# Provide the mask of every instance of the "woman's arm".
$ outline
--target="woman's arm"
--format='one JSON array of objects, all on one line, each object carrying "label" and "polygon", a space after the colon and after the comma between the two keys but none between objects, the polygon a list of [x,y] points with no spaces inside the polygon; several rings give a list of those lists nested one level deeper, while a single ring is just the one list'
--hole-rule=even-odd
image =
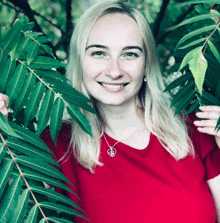
[{"label": "woman's arm", "polygon": [[[198,127],[198,131],[211,135],[215,136],[216,143],[220,150],[220,131],[216,131],[215,128],[218,120],[220,116],[220,106],[203,106],[201,107],[200,108],[201,112],[195,113],[198,118],[204,119],[206,120],[196,121],[193,123]],[[207,181],[209,187],[212,194],[216,209],[217,217],[217,223],[220,223],[220,175],[217,176]]]},{"label": "woman's arm", "polygon": [[218,175],[218,176],[214,178],[207,181],[208,184],[213,197],[216,209],[217,217],[217,223],[220,223],[220,175]]}]

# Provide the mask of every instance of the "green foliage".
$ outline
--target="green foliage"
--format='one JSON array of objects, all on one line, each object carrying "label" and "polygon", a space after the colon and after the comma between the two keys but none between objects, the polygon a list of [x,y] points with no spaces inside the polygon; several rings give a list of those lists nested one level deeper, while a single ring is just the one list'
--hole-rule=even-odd
[{"label": "green foliage", "polygon": [[[220,65],[220,59],[219,48],[220,44],[219,37],[220,15],[219,11],[220,9],[220,1],[215,1],[189,1],[179,4],[179,6],[183,6],[198,3],[205,3],[195,6],[193,13],[193,16],[187,19],[175,26],[170,28],[171,31],[183,26],[188,29],[188,33],[180,39],[176,46],[176,60],[181,62],[180,63],[179,71],[181,71],[182,75],[172,83],[171,83],[166,87],[165,91],[172,91],[176,89],[172,102],[172,106],[176,105],[176,114],[184,110],[187,114],[197,109],[202,105],[220,105],[219,83],[220,77],[219,69]],[[220,118],[215,128],[220,129]]]},{"label": "green foliage", "polygon": [[[74,89],[67,83],[67,79],[60,74],[58,68],[65,68],[64,64],[54,58],[53,54],[46,44],[46,38],[40,34],[32,31],[33,24],[28,21],[27,17],[23,17],[16,21],[12,27],[1,32],[0,40],[0,76],[1,84],[0,92],[9,95],[10,102],[9,107],[12,111],[9,116],[9,121],[0,113],[0,135],[1,139],[0,148],[0,222],[48,222],[49,220],[53,222],[70,222],[71,216],[76,215],[84,218],[82,211],[76,204],[66,197],[50,189],[45,188],[43,182],[56,186],[73,193],[65,184],[70,182],[56,167],[60,166],[54,159],[51,151],[39,137],[48,124],[51,135],[55,143],[61,126],[63,114],[65,110],[69,113],[69,116],[79,124],[87,133],[91,135],[91,128],[88,121],[79,108],[80,107],[94,113],[94,109],[91,107],[89,99]],[[68,217],[62,219],[58,216],[63,213]]]}]

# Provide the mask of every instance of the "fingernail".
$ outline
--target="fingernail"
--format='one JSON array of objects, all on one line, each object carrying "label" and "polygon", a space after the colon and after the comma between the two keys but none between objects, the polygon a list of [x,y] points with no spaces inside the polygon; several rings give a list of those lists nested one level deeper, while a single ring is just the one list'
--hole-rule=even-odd
[{"label": "fingernail", "polygon": [[194,124],[197,125],[199,124],[199,121],[194,121]]}]

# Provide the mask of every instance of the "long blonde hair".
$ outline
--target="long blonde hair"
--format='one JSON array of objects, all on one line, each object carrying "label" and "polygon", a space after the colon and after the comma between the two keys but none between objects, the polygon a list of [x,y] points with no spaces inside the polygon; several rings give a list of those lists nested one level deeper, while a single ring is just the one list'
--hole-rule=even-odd
[{"label": "long blonde hair", "polygon": [[[71,80],[73,87],[87,96],[92,100],[91,97],[84,87],[82,80],[82,69],[81,65],[84,57],[86,45],[89,33],[93,24],[102,16],[109,13],[121,13],[126,14],[136,21],[142,34],[146,50],[146,72],[147,82],[142,85],[139,95],[141,105],[144,109],[146,126],[151,132],[157,136],[160,142],[169,153],[177,160],[184,158],[190,153],[193,153],[192,145],[188,135],[186,126],[183,117],[179,115],[174,116],[174,110],[170,108],[170,103],[171,99],[169,93],[163,93],[164,88],[164,84],[157,56],[156,48],[153,37],[149,25],[143,15],[136,9],[126,3],[119,1],[106,0],[94,5],[85,12],[78,21],[71,39],[70,48],[70,54],[67,72],[67,78]],[[71,144],[74,145],[75,154],[79,163],[91,171],[98,165],[102,165],[99,160],[100,152],[100,138],[103,132],[103,118],[96,107],[94,103],[92,104],[97,111],[98,116],[83,110],[82,111],[89,121],[92,128],[93,137],[90,136],[81,129],[78,125],[73,122],[72,125],[72,131]]]}]

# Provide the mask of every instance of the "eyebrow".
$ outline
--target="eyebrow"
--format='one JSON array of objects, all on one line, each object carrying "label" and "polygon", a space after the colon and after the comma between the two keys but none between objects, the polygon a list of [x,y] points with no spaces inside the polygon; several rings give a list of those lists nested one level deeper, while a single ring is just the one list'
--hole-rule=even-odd
[{"label": "eyebrow", "polygon": [[[92,45],[87,46],[85,50],[88,50],[90,48],[96,47],[95,48],[110,49],[108,47],[103,45],[94,44]],[[139,51],[143,52],[142,48],[138,46],[127,46],[123,48],[123,50],[136,49],[141,50]]]}]

